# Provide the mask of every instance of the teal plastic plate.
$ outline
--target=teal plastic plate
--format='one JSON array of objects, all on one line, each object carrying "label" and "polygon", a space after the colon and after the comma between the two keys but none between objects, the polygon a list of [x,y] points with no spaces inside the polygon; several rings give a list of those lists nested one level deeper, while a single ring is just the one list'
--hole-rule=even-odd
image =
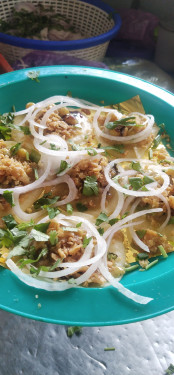
[{"label": "teal plastic plate", "polygon": [[[120,294],[112,287],[86,289],[82,288],[69,290],[62,292],[48,292],[30,287],[22,283],[9,271],[0,267],[0,308],[30,318],[47,322],[62,324],[90,326],[124,324],[154,317],[174,309],[174,254],[170,254],[167,259],[160,259],[157,265],[146,272],[135,271],[124,277],[121,282],[131,290],[142,295],[152,297],[153,301],[146,305],[140,305],[129,300]],[[34,69],[40,71],[40,84],[33,81],[27,77],[27,73],[33,69],[29,69],[5,74],[0,77],[0,113],[9,112],[14,104],[17,111],[24,108],[26,103],[32,101],[36,102],[53,95],[61,94],[66,95],[68,91],[72,91],[72,96],[82,98],[98,104],[104,100],[105,105],[127,100],[133,96],[139,94],[147,113],[153,114],[158,124],[164,121],[168,133],[174,141],[174,95],[156,86],[142,80],[124,74],[92,68],[59,66],[60,67],[42,67]]]}]

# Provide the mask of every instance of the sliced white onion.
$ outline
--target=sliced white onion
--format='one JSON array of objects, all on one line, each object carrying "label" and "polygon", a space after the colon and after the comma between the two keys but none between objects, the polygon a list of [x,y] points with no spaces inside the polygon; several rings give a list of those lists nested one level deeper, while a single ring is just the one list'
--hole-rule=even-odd
[{"label": "sliced white onion", "polygon": [[[139,113],[133,113],[129,114],[129,116],[138,115],[142,117],[144,117],[145,121],[144,120],[143,126],[147,124],[146,128],[139,132],[133,135],[127,136],[114,136],[104,132],[101,130],[98,124],[98,119],[100,115],[101,112],[106,112],[105,108],[100,107],[96,112],[93,119],[93,125],[96,132],[97,136],[116,141],[124,143],[136,143],[148,137],[154,124],[154,117],[150,115],[146,115]],[[116,110],[116,115],[119,120],[123,117],[122,114],[117,111]]]},{"label": "sliced white onion", "polygon": [[[128,161],[130,162],[135,161],[139,161],[141,160],[134,159],[115,159],[108,164],[104,171],[106,180],[114,189],[123,193],[127,195],[138,197],[149,196],[156,196],[162,193],[169,186],[170,182],[169,176],[164,172],[162,171],[161,167],[149,161],[142,159],[141,164],[147,163],[151,165],[152,168],[152,163],[153,165],[154,171],[159,173],[163,180],[163,184],[160,188],[156,189],[152,189],[149,191],[137,191],[126,189],[119,184],[119,183],[120,182],[116,183],[110,178],[109,174],[110,170],[115,164]],[[133,175],[133,172],[129,170],[117,175],[118,178],[124,176],[127,172],[127,176],[128,175],[132,173]]]},{"label": "sliced white onion", "polygon": [[46,167],[46,168],[43,174],[35,181],[30,184],[24,186],[16,187],[12,188],[0,189],[0,194],[3,194],[5,190],[6,192],[8,189],[8,191],[19,194],[25,193],[29,191],[33,190],[41,186],[39,185],[48,177],[50,169],[50,163],[48,160]]},{"label": "sliced white onion", "polygon": [[166,207],[167,211],[167,215],[165,220],[161,226],[160,225],[159,230],[161,230],[165,228],[169,221],[171,217],[171,210],[170,206],[166,197],[164,197],[161,193],[158,197],[159,199],[163,201]]},{"label": "sliced white onion", "polygon": [[[43,183],[38,187],[40,188],[48,186],[58,185],[62,183],[67,183],[69,188],[69,192],[66,198],[54,204],[54,207],[61,206],[71,202],[76,198],[77,194],[77,190],[73,180],[71,179],[69,175],[65,175],[52,180],[47,181]],[[32,219],[36,219],[37,218],[43,214],[43,210],[41,210],[37,212],[31,213],[27,213],[22,210],[19,202],[19,198],[20,194],[15,193],[14,196],[14,202],[15,206],[12,209],[13,213],[19,218],[24,221],[28,221]],[[33,190],[32,188],[31,191]]]},{"label": "sliced white onion", "polygon": [[134,213],[127,216],[115,224],[111,227],[107,229],[103,236],[106,239],[112,232],[116,233],[115,232],[119,227],[128,222],[135,219],[147,214],[161,212],[163,211],[162,208],[151,209],[143,210],[139,212]]},{"label": "sliced white onion", "polygon": [[[124,195],[122,193],[118,192],[117,193],[118,197],[118,201],[116,206],[113,212],[109,217],[109,219],[116,218],[120,213],[123,207],[124,199]],[[102,212],[106,212],[106,200],[107,194],[110,188],[109,183],[105,188],[102,194],[101,203],[101,210]]]},{"label": "sliced white onion", "polygon": [[142,296],[135,293],[124,287],[118,280],[114,278],[105,266],[104,263],[101,262],[99,266],[99,269],[101,273],[110,284],[119,291],[119,292],[135,302],[141,304],[146,304],[153,300],[152,298]]}]

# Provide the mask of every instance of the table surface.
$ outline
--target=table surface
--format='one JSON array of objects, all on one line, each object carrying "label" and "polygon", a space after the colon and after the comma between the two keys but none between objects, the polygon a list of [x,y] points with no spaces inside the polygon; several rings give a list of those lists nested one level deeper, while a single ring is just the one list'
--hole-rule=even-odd
[{"label": "table surface", "polygon": [[[142,322],[119,326],[87,328],[83,328],[80,336],[75,335],[71,338],[67,337],[67,327],[38,322],[13,315],[4,311],[0,311],[0,375],[83,375],[105,375],[164,375],[170,363],[174,363],[174,311],[153,319]],[[166,74],[149,62],[131,62],[126,65],[124,61],[117,69],[150,81],[174,92],[174,81]],[[115,351],[105,351],[104,349],[110,347],[114,347]]]}]

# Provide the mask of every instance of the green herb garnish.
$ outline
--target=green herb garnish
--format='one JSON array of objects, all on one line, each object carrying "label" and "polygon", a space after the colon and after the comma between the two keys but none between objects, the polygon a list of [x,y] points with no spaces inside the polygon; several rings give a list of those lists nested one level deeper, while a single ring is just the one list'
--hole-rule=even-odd
[{"label": "green herb garnish", "polygon": [[83,240],[83,246],[85,249],[90,242],[92,238],[93,237],[88,237],[88,239],[85,235],[85,238]]},{"label": "green herb garnish", "polygon": [[13,198],[13,193],[11,191],[5,190],[7,191],[4,191],[2,195],[5,200],[9,203],[11,207],[15,206]]},{"label": "green herb garnish", "polygon": [[145,268],[147,271],[149,269],[158,263],[158,259],[155,260],[148,264]]},{"label": "green herb garnish", "polygon": [[41,157],[40,153],[36,150],[32,149],[29,155],[31,161],[36,163],[37,165],[39,162]]},{"label": "green herb garnish", "polygon": [[134,264],[136,265],[133,265],[129,267],[125,267],[125,272],[131,272],[138,268],[139,266],[139,264]]},{"label": "green herb garnish", "polygon": [[73,212],[73,208],[71,204],[70,203],[66,205],[66,207],[67,213],[71,215]]},{"label": "green herb garnish", "polygon": [[84,181],[84,184],[82,194],[86,196],[93,196],[93,195],[97,196],[99,191],[98,187],[98,183],[96,177],[94,176],[87,176]]},{"label": "green herb garnish", "polygon": [[100,228],[97,228],[98,231],[101,236],[104,234],[104,228],[98,227]]},{"label": "green herb garnish", "polygon": [[58,175],[69,167],[69,165],[65,160],[61,160],[60,167],[58,171],[57,170],[57,175]]},{"label": "green herb garnish", "polygon": [[17,223],[13,216],[10,214],[9,215],[2,217],[2,219],[5,223],[8,229],[13,229],[16,225],[17,227]]},{"label": "green herb garnish", "polygon": [[160,246],[159,244],[158,249],[161,253],[163,257],[163,258],[167,258],[168,256],[163,246],[161,244]]},{"label": "green herb garnish", "polygon": [[55,230],[53,230],[49,232],[50,240],[51,245],[53,246],[57,244],[58,240],[57,231]]},{"label": "green herb garnish", "polygon": [[153,142],[152,149],[156,149],[159,145],[161,141],[161,136],[158,134],[155,138]]},{"label": "green herb garnish", "polygon": [[70,326],[72,327],[68,327],[67,332],[67,336],[70,337],[71,337],[75,334],[81,334],[82,332],[82,328],[78,326]]},{"label": "green herb garnish", "polygon": [[142,126],[144,125],[140,125],[136,124],[136,120],[135,122],[136,117],[125,117],[127,118],[123,118],[119,120],[117,120],[113,122],[109,122],[109,123],[105,125],[107,129],[113,130],[114,129],[119,126]]},{"label": "green herb garnish", "polygon": [[30,233],[30,235],[33,239],[34,238],[35,241],[39,242],[48,241],[49,239],[49,235],[46,234],[35,229],[32,229]]},{"label": "green herb garnish", "polygon": [[147,231],[142,229],[143,230],[136,230],[136,233],[141,240],[145,235]]},{"label": "green herb garnish", "polygon": [[10,153],[12,156],[16,155],[16,154],[21,147],[21,143],[16,143],[15,145],[10,148]]},{"label": "green herb garnish", "polygon": [[80,212],[84,212],[88,210],[88,207],[80,202],[79,201],[76,205],[77,210]]}]

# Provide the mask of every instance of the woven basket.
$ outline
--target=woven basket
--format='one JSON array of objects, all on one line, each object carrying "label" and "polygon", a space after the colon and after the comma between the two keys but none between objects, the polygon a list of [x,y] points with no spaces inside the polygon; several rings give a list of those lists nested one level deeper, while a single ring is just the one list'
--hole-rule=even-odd
[{"label": "woven basket", "polygon": [[[110,39],[119,31],[121,24],[121,20],[119,14],[114,14],[113,9],[99,0],[29,0],[35,5],[41,3],[45,6],[52,6],[57,14],[59,13],[70,19],[77,30],[87,37],[86,39],[71,41],[42,41],[17,37],[2,33],[0,33],[0,50],[7,60],[11,63],[21,58],[28,53],[34,50],[42,50],[53,51],[57,53],[63,52],[64,53],[88,60],[92,60],[101,61],[105,55]],[[0,13],[1,19],[6,20],[10,17],[15,4],[21,0],[4,0],[0,2]],[[112,13],[114,17],[108,17]]]}]

